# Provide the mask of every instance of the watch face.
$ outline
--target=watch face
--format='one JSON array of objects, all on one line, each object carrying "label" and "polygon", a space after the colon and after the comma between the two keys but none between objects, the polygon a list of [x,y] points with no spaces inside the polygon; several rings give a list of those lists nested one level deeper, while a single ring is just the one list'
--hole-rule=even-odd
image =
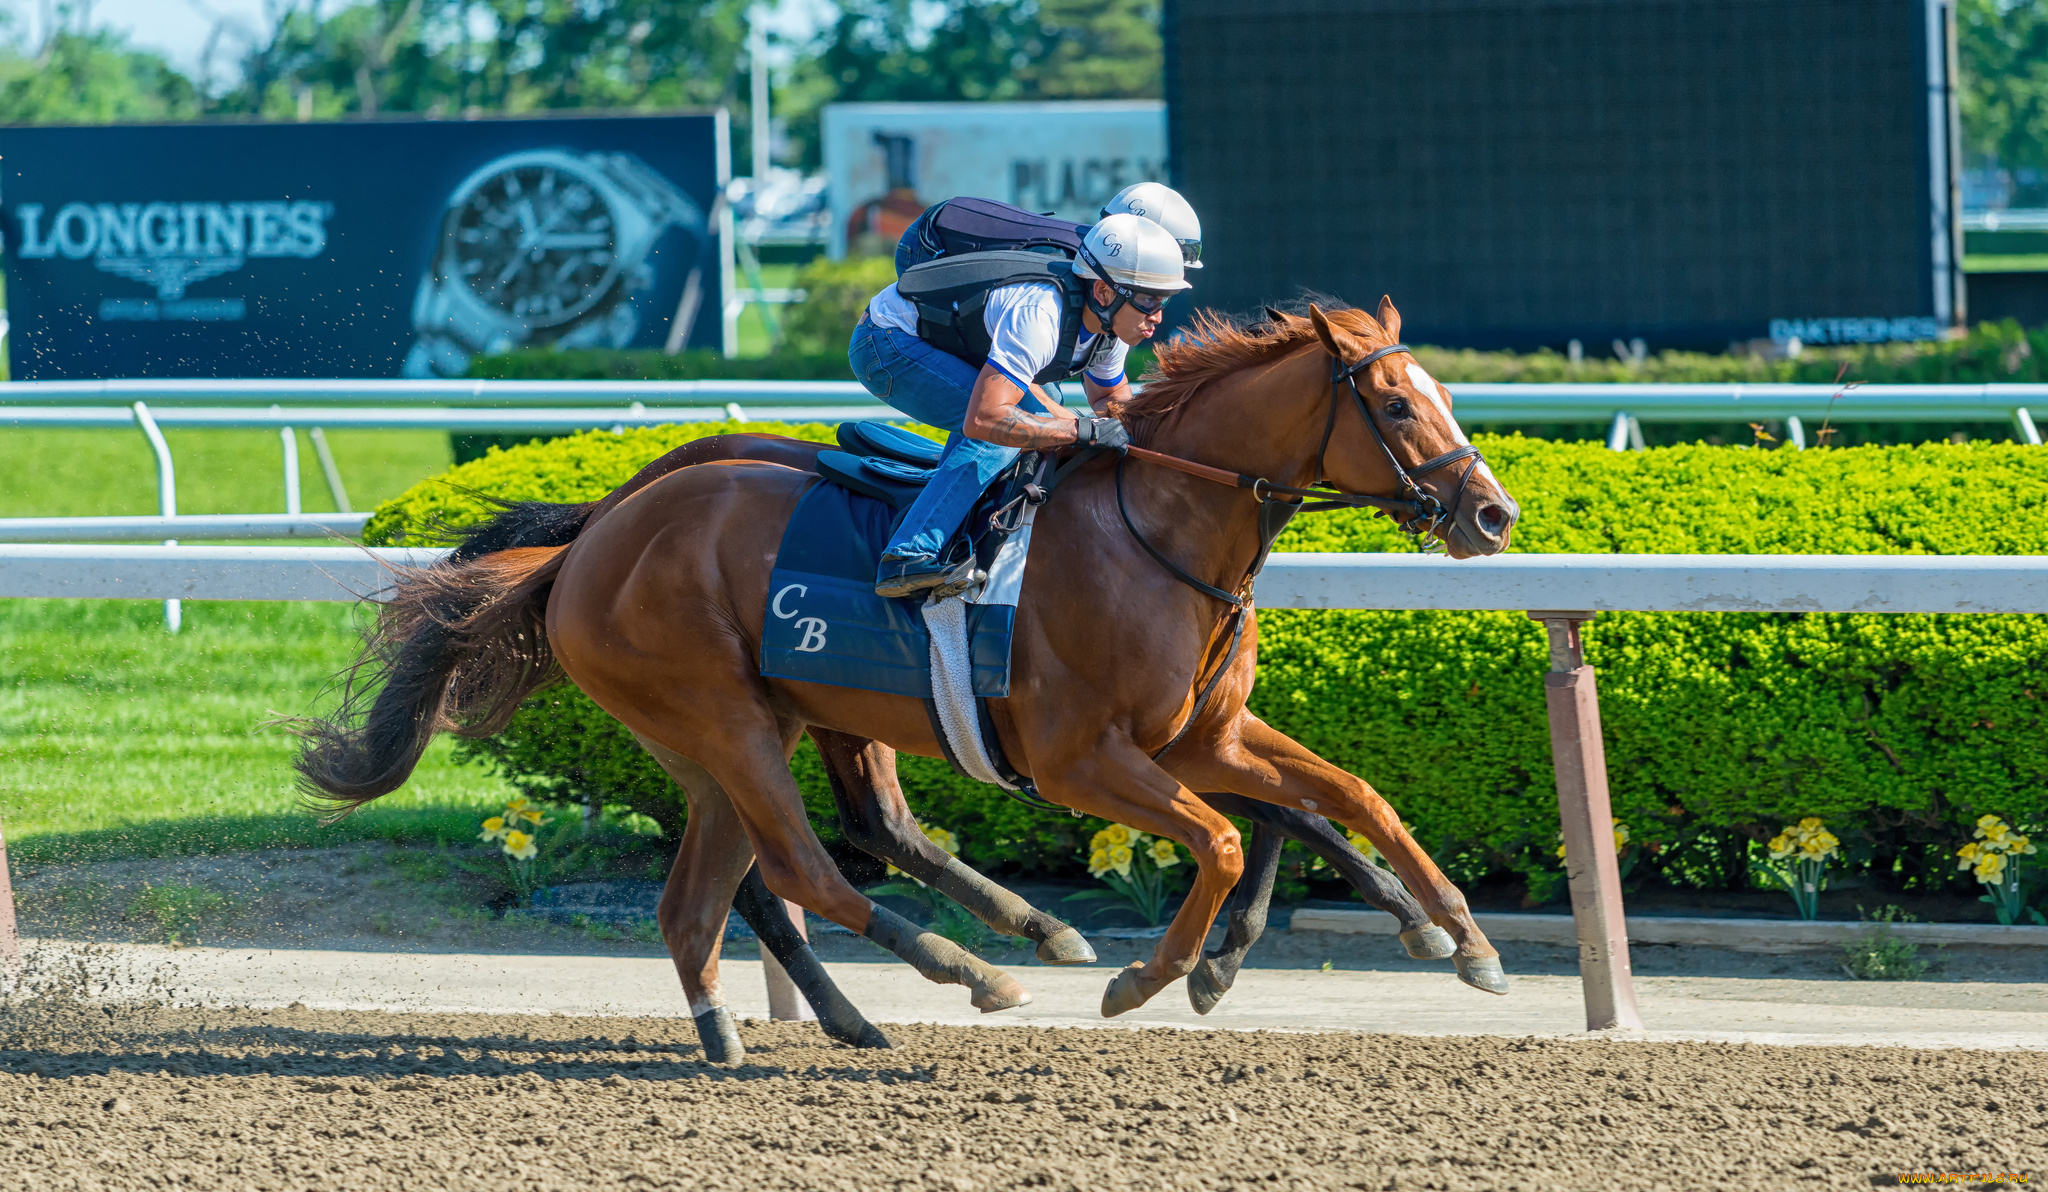
[{"label": "watch face", "polygon": [[484,304],[536,327],[570,321],[601,300],[617,267],[617,220],[604,196],[581,172],[552,162],[529,162],[509,166],[474,185],[452,210],[451,271]]}]

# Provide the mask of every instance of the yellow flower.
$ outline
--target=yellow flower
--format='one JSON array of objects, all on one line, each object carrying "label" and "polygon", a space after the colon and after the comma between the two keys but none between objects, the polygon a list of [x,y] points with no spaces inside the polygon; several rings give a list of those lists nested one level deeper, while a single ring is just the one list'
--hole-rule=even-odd
[{"label": "yellow flower", "polygon": [[1975,876],[1980,883],[1997,884],[2002,881],[2007,864],[2006,855],[1999,853],[1987,853],[1981,857],[1975,869]]},{"label": "yellow flower", "polygon": [[960,845],[957,837],[947,829],[934,825],[922,825],[922,830],[927,839],[949,855],[958,855]]},{"label": "yellow flower", "polygon": [[2015,835],[2008,840],[2008,851],[2016,854],[2029,855],[2035,854],[2039,851],[2027,836]]},{"label": "yellow flower", "polygon": [[1993,830],[2002,830],[2005,826],[2001,818],[1994,814],[1981,815],[1976,822],[1977,834],[1980,838]]},{"label": "yellow flower", "polygon": [[1816,832],[1823,830],[1823,821],[1817,817],[1805,817],[1799,822],[1798,827],[1802,832]]},{"label": "yellow flower", "polygon": [[531,806],[530,801],[523,797],[519,797],[507,802],[505,815],[509,818],[515,817]]},{"label": "yellow flower", "polygon": [[1795,851],[1795,846],[1790,839],[1788,832],[1782,832],[1767,844],[1772,860],[1782,859]]},{"label": "yellow flower", "polygon": [[503,817],[494,816],[484,820],[481,826],[482,830],[478,839],[488,842],[494,842],[502,838],[507,830]]},{"label": "yellow flower", "polygon": [[1090,856],[1089,867],[1089,872],[1092,877],[1100,877],[1112,868],[1110,850],[1106,847],[1098,847],[1093,850]]},{"label": "yellow flower", "polygon": [[514,829],[506,834],[503,844],[503,851],[509,856],[518,860],[529,860],[536,856],[538,849],[533,837]]},{"label": "yellow flower", "polygon": [[1130,867],[1135,855],[1133,849],[1127,845],[1117,845],[1108,849],[1109,868],[1113,869],[1121,876],[1126,878],[1130,877]]},{"label": "yellow flower", "polygon": [[548,821],[534,810],[524,810],[518,813],[518,818],[526,821],[537,827]]},{"label": "yellow flower", "polygon": [[1957,851],[1956,855],[1959,860],[1959,869],[1971,869],[1982,851],[1978,843],[1972,842],[1964,845]]},{"label": "yellow flower", "polygon": [[1112,847],[1128,845],[1132,842],[1133,831],[1122,824],[1114,824],[1096,835],[1097,847]]},{"label": "yellow flower", "polygon": [[1149,853],[1156,867],[1160,869],[1170,868],[1180,863],[1174,841],[1159,838],[1151,847]]}]

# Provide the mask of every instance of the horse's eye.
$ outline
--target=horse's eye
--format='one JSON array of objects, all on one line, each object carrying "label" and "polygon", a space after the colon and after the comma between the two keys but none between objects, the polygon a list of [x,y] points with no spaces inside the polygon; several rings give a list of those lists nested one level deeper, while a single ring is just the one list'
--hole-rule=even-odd
[{"label": "horse's eye", "polygon": [[1409,413],[1409,406],[1404,400],[1397,398],[1388,401],[1384,407],[1388,416],[1394,418],[1406,418]]}]

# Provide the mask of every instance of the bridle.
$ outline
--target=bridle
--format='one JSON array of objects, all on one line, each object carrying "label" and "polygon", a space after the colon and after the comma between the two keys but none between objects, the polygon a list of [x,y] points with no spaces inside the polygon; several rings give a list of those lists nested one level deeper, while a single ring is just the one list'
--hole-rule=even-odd
[{"label": "bridle", "polygon": [[[1455,517],[1473,474],[1484,460],[1480,450],[1467,443],[1409,468],[1403,466],[1378,424],[1357,382],[1358,373],[1391,354],[1411,352],[1407,345],[1395,344],[1377,349],[1348,367],[1339,357],[1332,356],[1330,399],[1324,433],[1317,452],[1316,481],[1307,488],[1277,484],[1267,479],[1201,464],[1145,448],[1131,446],[1117,468],[1117,495],[1120,514],[1133,538],[1158,562],[1184,584],[1241,609],[1251,604],[1250,589],[1277,534],[1294,513],[1372,507],[1392,518],[1405,533],[1420,536],[1436,534]],[[1262,505],[1260,551],[1238,592],[1232,593],[1200,580],[1170,560],[1149,543],[1131,519],[1124,498],[1123,474],[1126,461],[1133,457],[1214,482],[1250,489]],[[1400,495],[1391,497],[1351,493],[1327,486],[1326,460],[1345,387],[1395,475]],[[1469,460],[1448,505],[1421,488],[1417,479],[1460,462]]]}]

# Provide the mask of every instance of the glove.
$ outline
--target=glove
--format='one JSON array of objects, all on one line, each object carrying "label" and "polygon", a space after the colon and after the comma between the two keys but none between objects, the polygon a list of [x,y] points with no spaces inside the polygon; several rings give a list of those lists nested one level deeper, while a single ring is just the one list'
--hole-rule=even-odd
[{"label": "glove", "polygon": [[1077,420],[1077,435],[1076,444],[1080,446],[1092,446],[1122,452],[1132,445],[1128,431],[1118,419],[1105,417],[1082,417]]}]

